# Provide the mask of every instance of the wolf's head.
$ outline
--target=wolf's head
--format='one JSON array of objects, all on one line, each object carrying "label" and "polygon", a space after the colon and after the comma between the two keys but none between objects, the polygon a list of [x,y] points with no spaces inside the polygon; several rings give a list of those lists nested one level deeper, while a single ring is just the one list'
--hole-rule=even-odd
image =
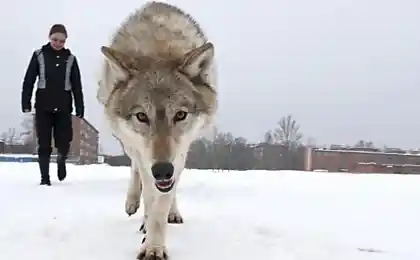
[{"label": "wolf's head", "polygon": [[106,110],[112,122],[114,133],[124,145],[135,151],[135,157],[140,159],[140,163],[143,169],[153,176],[157,188],[162,192],[167,192],[172,189],[179,174],[183,169],[190,144],[197,136],[200,129],[209,123],[216,110],[216,92],[206,79],[207,73],[211,73],[210,68],[214,53],[213,45],[209,42],[187,53],[182,59],[161,59],[130,53],[124,53],[108,47],[102,47],[101,51],[105,56],[112,72],[115,76],[115,86],[106,104]]}]

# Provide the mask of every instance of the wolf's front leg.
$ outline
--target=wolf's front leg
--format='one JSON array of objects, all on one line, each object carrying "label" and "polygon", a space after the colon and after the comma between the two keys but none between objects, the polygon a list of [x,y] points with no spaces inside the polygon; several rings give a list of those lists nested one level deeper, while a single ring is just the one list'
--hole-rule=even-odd
[{"label": "wolf's front leg", "polygon": [[168,257],[165,241],[166,236],[167,222],[169,211],[172,203],[173,197],[172,192],[165,194],[159,194],[154,198],[153,204],[148,214],[146,223],[147,233],[143,244],[140,252],[138,255],[137,259],[142,260],[166,260]]},{"label": "wolf's front leg", "polygon": [[[172,201],[168,216],[168,223],[173,224],[181,224],[183,223],[183,219],[180,213],[178,208],[176,194],[173,197],[173,201]],[[153,203],[153,197],[151,197],[147,195],[145,195],[149,193],[145,193],[144,196],[144,206],[145,212],[143,220],[141,225],[140,230],[144,234],[146,234],[146,226],[148,211],[148,205],[152,205]]]},{"label": "wolf's front leg", "polygon": [[147,228],[147,224],[148,214],[149,216],[154,203],[154,198],[155,188],[153,185],[152,187],[153,183],[148,177],[142,179],[144,188],[143,196],[144,208],[144,214],[140,230],[143,234],[146,234]]},{"label": "wolf's front leg", "polygon": [[[168,223],[175,224],[179,224],[183,223],[183,219],[181,214],[180,214],[177,203],[177,198],[176,193],[173,198],[173,199],[169,213],[168,218]],[[176,191],[177,190],[173,191],[176,192]]]},{"label": "wolf's front leg", "polygon": [[132,161],[131,168],[131,176],[129,181],[129,185],[126,198],[125,209],[126,213],[130,216],[136,213],[140,205],[140,199],[142,191],[142,185],[139,171],[138,169]]}]

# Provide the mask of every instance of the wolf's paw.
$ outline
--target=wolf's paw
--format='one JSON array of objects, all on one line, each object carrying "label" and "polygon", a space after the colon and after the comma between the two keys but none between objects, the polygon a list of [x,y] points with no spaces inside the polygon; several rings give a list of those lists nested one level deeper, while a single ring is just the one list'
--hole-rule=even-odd
[{"label": "wolf's paw", "polygon": [[179,212],[170,212],[168,216],[168,223],[173,224],[182,224],[184,222],[183,219],[183,218]]},{"label": "wolf's paw", "polygon": [[154,246],[148,246],[144,245],[137,257],[138,260],[167,260],[168,258],[168,256],[166,248],[163,246],[158,246],[160,247]]},{"label": "wolf's paw", "polygon": [[127,196],[125,206],[125,210],[128,215],[129,216],[130,216],[136,213],[140,205],[140,200],[135,196]]}]

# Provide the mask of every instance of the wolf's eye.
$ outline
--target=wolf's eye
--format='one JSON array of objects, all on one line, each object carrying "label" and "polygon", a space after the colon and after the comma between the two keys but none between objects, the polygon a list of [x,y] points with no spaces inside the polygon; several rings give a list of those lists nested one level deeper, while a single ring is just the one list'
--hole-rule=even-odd
[{"label": "wolf's eye", "polygon": [[138,120],[143,123],[149,123],[149,121],[148,117],[145,113],[141,112],[137,113],[135,115]]},{"label": "wolf's eye", "polygon": [[180,121],[185,120],[188,114],[187,112],[181,110],[179,111],[178,111],[175,115],[173,119],[175,123]]}]

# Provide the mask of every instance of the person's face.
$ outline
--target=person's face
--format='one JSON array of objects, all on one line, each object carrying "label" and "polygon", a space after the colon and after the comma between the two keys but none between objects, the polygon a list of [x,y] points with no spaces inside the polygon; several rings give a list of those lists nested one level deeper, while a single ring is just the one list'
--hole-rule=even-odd
[{"label": "person's face", "polygon": [[62,49],[64,46],[66,41],[66,37],[65,34],[61,33],[54,33],[50,37],[49,36],[51,45],[54,49],[58,50]]}]

